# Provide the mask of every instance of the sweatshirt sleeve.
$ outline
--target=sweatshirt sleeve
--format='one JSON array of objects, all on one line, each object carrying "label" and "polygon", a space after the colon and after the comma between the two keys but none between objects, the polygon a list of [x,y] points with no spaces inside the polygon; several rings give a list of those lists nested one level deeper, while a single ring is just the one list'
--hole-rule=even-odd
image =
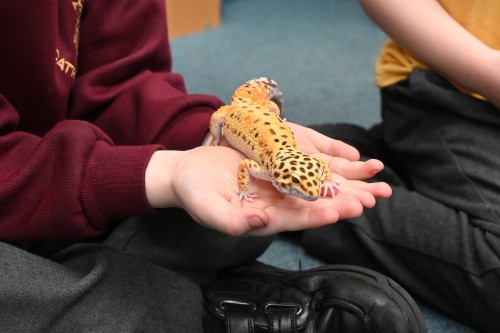
[{"label": "sweatshirt sleeve", "polygon": [[70,120],[62,121],[41,137],[26,132],[12,131],[18,121],[18,114],[10,104],[0,94],[0,195],[0,239],[9,241],[58,240],[68,241],[89,238],[101,234],[106,228],[109,222],[132,214],[152,212],[145,195],[144,180],[145,167],[152,153],[162,147],[157,145],[137,146],[115,146],[110,139],[96,127],[85,121]]},{"label": "sweatshirt sleeve", "polygon": [[116,1],[86,0],[86,10],[82,14],[79,48],[78,72],[72,102],[72,113],[76,118],[90,120],[110,136],[115,143],[121,145],[159,143],[168,149],[188,149],[199,145],[207,131],[211,114],[223,104],[218,98],[206,95],[190,95],[186,93],[184,82],[181,76],[171,72],[171,57],[167,35],[165,0],[142,1],[128,0]]},{"label": "sweatshirt sleeve", "polygon": [[0,188],[0,239],[11,241],[36,240],[76,240],[94,237],[104,232],[110,222],[136,214],[154,212],[147,201],[145,190],[145,169],[153,152],[159,149],[188,149],[199,145],[207,130],[210,116],[222,103],[213,96],[187,94],[182,77],[171,72],[170,50],[168,44],[163,0],[140,1],[128,0],[116,1],[86,0],[80,26],[77,70],[68,101],[67,117],[58,121],[48,130],[36,135],[19,129],[22,122],[27,123],[26,112],[20,113],[0,91]]}]

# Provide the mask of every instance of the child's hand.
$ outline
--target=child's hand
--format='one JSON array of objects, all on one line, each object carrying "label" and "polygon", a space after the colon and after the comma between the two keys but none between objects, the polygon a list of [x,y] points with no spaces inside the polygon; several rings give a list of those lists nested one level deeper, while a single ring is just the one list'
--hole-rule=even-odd
[{"label": "child's hand", "polygon": [[[352,161],[339,157],[331,157],[329,161],[335,176],[342,184],[342,192],[333,198],[322,198],[313,202],[303,200],[293,196],[279,194],[270,182],[252,179],[252,183],[258,196],[253,202],[239,200],[236,190],[236,178],[238,162],[245,157],[233,149],[225,147],[200,147],[184,152],[157,151],[152,158],[147,173],[146,182],[148,197],[153,206],[158,208],[172,206],[182,207],[199,223],[207,227],[235,236],[248,235],[266,235],[286,231],[314,228],[336,222],[340,219],[358,217],[362,212],[364,207],[373,207],[376,199],[390,196],[391,190],[386,183],[367,183],[361,180],[373,175],[373,167],[367,162]],[[324,137],[322,140],[332,141],[332,149],[338,149],[338,155],[352,154],[352,147]]]}]

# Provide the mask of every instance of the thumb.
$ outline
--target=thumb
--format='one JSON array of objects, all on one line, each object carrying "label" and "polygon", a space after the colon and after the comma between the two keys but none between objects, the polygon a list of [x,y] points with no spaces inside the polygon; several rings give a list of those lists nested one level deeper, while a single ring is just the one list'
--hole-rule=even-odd
[{"label": "thumb", "polygon": [[198,211],[197,217],[200,223],[210,228],[232,236],[242,236],[253,230],[266,227],[269,223],[269,216],[264,210],[253,207],[238,207],[222,198],[219,198],[215,200],[201,202]]}]

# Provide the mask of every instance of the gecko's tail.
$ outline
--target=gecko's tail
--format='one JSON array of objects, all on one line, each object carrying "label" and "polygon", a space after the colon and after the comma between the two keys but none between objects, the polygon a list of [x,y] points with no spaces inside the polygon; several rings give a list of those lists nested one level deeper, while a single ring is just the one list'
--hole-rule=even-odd
[{"label": "gecko's tail", "polygon": [[276,103],[279,107],[282,112],[283,110],[282,108],[284,100],[283,95],[276,81],[266,77],[260,77],[252,80],[248,81],[249,83],[262,84],[266,87],[267,93],[267,99],[272,101]]},{"label": "gecko's tail", "polygon": [[284,101],[282,93],[276,81],[266,77],[258,77],[260,78],[255,78],[248,81],[243,85],[238,88],[233,95],[233,99],[241,97],[246,98],[250,98],[253,100],[268,100],[272,101],[278,105],[279,109],[283,112],[283,103]]}]

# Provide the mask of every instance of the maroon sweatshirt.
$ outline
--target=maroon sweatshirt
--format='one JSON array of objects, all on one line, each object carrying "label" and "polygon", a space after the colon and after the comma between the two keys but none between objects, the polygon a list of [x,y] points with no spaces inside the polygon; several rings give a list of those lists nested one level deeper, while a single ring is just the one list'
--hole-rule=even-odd
[{"label": "maroon sweatshirt", "polygon": [[96,236],[103,232],[111,221],[139,213],[154,212],[145,195],[145,169],[152,153],[162,148],[182,150],[199,145],[206,132],[211,113],[221,105],[221,101],[210,95],[187,95],[182,77],[171,72],[170,48],[168,44],[164,0],[25,0],[0,2],[0,240],[76,240]]}]

